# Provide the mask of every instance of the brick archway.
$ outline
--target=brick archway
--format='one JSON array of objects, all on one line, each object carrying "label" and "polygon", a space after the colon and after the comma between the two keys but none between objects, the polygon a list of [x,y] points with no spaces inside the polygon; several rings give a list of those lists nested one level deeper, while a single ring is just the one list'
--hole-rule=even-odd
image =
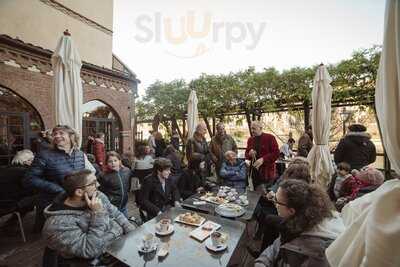
[{"label": "brick archway", "polygon": [[109,106],[115,113],[119,119],[122,127],[121,132],[122,144],[122,148],[124,152],[133,152],[133,140],[131,132],[130,123],[130,118],[129,99],[130,95],[125,92],[122,92],[108,89],[97,86],[87,85],[89,84],[84,84],[84,103],[91,101],[96,100],[100,101]]}]

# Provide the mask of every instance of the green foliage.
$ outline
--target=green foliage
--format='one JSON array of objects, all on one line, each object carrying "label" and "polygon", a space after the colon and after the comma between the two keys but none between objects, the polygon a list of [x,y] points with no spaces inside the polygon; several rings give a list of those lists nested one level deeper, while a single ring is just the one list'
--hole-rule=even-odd
[{"label": "green foliage", "polygon": [[[211,117],[223,118],[223,114],[233,114],[239,112],[244,112],[248,121],[251,115],[259,115],[263,112],[274,111],[284,107],[290,110],[294,107],[300,106],[304,103],[311,103],[311,94],[315,72],[318,66],[313,66],[308,68],[296,67],[280,72],[273,68],[268,68],[258,72],[252,67],[233,73],[214,75],[203,74],[187,84],[184,80],[176,80],[169,82],[158,81],[149,86],[143,99],[137,103],[137,115],[139,120],[147,120],[157,116],[161,121],[171,119],[183,119],[186,113],[188,97],[191,89],[195,89],[199,101],[198,106],[199,112],[204,118]],[[364,104],[373,102],[374,92],[381,47],[373,46],[372,48],[355,51],[351,57],[336,64],[327,66],[333,81],[332,85],[334,89],[332,101],[338,103]]]}]

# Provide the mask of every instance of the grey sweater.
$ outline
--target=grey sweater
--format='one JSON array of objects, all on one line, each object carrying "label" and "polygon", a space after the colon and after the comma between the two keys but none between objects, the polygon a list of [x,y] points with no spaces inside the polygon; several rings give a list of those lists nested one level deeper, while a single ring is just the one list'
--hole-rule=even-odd
[{"label": "grey sweater", "polygon": [[53,206],[62,204],[66,198],[65,194],[60,195],[55,199],[53,204],[49,205],[44,212],[47,219],[42,233],[48,247],[56,251],[65,258],[77,257],[91,259],[99,256],[104,252],[107,245],[120,236],[135,229],[118,209],[110,203],[107,197],[102,193],[98,191],[98,196],[101,200],[103,205],[103,210],[100,212],[94,212],[88,209],[80,210],[68,210],[64,209],[56,210]]}]

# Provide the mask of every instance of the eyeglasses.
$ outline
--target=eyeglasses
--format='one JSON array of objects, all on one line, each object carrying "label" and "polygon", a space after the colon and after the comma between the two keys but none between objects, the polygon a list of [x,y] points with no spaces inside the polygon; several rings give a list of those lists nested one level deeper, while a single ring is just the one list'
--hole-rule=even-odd
[{"label": "eyeglasses", "polygon": [[89,187],[95,185],[97,186],[98,184],[98,182],[99,181],[95,180],[94,181],[88,184],[82,186],[76,187],[78,188],[82,188]]},{"label": "eyeglasses", "polygon": [[276,195],[275,195],[272,200],[272,201],[276,206],[278,204],[279,205],[288,207],[288,205],[284,203],[280,202],[279,203],[276,197]]}]

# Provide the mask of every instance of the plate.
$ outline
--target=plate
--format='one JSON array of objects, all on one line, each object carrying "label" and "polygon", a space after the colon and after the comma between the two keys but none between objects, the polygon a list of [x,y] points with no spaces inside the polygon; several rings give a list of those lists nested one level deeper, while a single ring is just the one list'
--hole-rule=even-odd
[{"label": "plate", "polygon": [[223,244],[217,247],[213,246],[211,238],[208,238],[205,243],[206,248],[210,250],[215,252],[219,252],[225,250],[227,248],[227,244]]},{"label": "plate", "polygon": [[226,199],[221,197],[222,198],[220,198],[222,202],[220,202],[216,201],[216,197],[214,196],[209,196],[211,197],[206,197],[200,198],[200,199],[208,202],[214,204],[219,205],[224,203],[228,203],[228,199],[227,201]]},{"label": "plate", "polygon": [[242,216],[245,212],[245,210],[242,206],[235,204],[229,203],[227,204],[222,204],[218,206],[215,210],[218,214],[225,217],[229,217],[233,218]]},{"label": "plate", "polygon": [[147,250],[144,250],[143,245],[144,244],[140,244],[138,247],[138,251],[142,253],[149,253],[155,251],[157,248],[157,242],[154,242],[153,247]]},{"label": "plate", "polygon": [[182,214],[178,215],[174,220],[174,222],[177,222],[189,225],[196,226],[201,226],[206,220],[205,218],[200,216],[201,219],[200,220],[198,223],[193,223],[185,221],[180,219],[180,217]]},{"label": "plate", "polygon": [[168,230],[164,232],[160,232],[157,228],[157,225],[156,228],[155,233],[160,236],[166,236],[172,234],[174,232],[174,228],[172,224],[170,224]]}]

